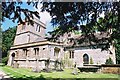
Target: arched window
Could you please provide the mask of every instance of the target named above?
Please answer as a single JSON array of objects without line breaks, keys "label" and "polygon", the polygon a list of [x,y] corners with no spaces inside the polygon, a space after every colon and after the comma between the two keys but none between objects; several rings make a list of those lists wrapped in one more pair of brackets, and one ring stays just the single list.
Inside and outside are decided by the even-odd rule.
[{"label": "arched window", "polygon": [[11,53],[13,54],[10,56],[15,57],[15,53]]},{"label": "arched window", "polygon": [[83,57],[83,61],[84,63],[82,64],[89,64],[89,56],[86,54],[84,54]]},{"label": "arched window", "polygon": [[54,56],[57,56],[58,57],[60,50],[60,48],[56,47],[54,49]]}]

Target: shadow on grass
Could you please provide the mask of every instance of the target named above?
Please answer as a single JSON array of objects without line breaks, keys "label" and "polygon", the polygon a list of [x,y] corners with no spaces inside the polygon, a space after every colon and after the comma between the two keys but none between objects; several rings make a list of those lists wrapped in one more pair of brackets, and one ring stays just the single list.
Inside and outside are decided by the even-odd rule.
[{"label": "shadow on grass", "polygon": [[13,78],[10,80],[119,80],[116,78],[53,78],[49,77],[45,78],[44,77],[42,74],[38,77],[31,77],[33,76],[29,77],[25,77]]},{"label": "shadow on grass", "polygon": [[17,77],[12,77],[12,80],[48,80],[42,76],[44,75],[40,75],[39,77],[32,77],[34,76],[27,77],[27,76],[16,78]]},{"label": "shadow on grass", "polygon": [[[22,77],[16,78],[12,78],[12,80],[87,80],[89,79],[81,78],[53,78],[49,77],[45,78],[44,77],[42,74],[38,77]],[[93,80],[92,78],[91,80]],[[102,80],[103,80],[103,79],[102,78]]]}]

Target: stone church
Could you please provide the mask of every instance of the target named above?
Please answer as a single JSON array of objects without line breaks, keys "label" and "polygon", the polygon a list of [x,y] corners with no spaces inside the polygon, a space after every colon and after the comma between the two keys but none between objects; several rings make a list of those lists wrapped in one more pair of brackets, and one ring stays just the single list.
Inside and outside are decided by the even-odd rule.
[{"label": "stone church", "polygon": [[[9,52],[10,53],[9,56],[8,65],[11,66],[12,66],[17,63],[19,68],[20,67],[32,68],[36,67],[36,65],[43,69],[45,68],[45,62],[44,60],[50,59],[50,63],[49,67],[53,67],[56,59],[60,61],[63,61],[65,65],[65,67],[73,67],[74,63],[76,63],[78,67],[79,66],[84,66],[84,64],[91,64],[98,65],[105,64],[106,60],[106,59],[111,58],[113,61],[115,65],[116,61],[115,54],[115,49],[113,45],[110,46],[109,51],[104,50],[103,52],[101,49],[102,48],[93,48],[89,46],[91,45],[83,42],[82,44],[74,46],[74,47],[71,46],[72,44],[71,40],[70,42],[71,37],[73,39],[74,37],[74,40],[81,37],[80,35],[76,35],[72,33],[66,34],[64,34],[64,36],[59,38],[60,42],[59,43],[51,42],[46,39],[45,33],[46,25],[37,19],[34,19],[34,25],[28,25],[26,21],[24,24],[18,24],[16,34],[14,41],[14,43]],[[108,36],[106,35],[108,34],[104,33],[102,35],[99,33],[98,33],[95,35],[100,38]],[[92,59],[92,64],[91,62]]]}]

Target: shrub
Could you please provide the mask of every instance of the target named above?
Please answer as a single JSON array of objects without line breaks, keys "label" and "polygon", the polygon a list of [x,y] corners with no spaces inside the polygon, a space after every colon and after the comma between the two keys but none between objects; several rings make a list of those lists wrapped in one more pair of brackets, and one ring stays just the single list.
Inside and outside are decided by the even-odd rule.
[{"label": "shrub", "polygon": [[54,68],[55,66],[55,71],[58,67],[58,59],[56,59],[55,61]]},{"label": "shrub", "polygon": [[104,64],[114,64],[113,60],[109,57],[109,59],[106,59],[106,63]]},{"label": "shrub", "polygon": [[6,66],[7,65],[8,57],[4,57],[3,59],[2,57],[2,64],[3,62]]},{"label": "shrub", "polygon": [[93,64],[93,60],[91,56],[90,60],[90,64]]}]

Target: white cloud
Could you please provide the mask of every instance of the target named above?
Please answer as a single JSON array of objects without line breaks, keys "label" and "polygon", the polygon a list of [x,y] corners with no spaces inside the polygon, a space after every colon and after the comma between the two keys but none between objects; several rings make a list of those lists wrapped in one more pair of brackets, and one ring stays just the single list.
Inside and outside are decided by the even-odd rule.
[{"label": "white cloud", "polygon": [[41,21],[46,24],[50,22],[51,21],[51,17],[49,13],[45,11],[46,12],[41,12],[42,3],[41,5],[39,2],[38,7],[38,9],[34,8],[39,12],[40,17],[40,21]]}]

